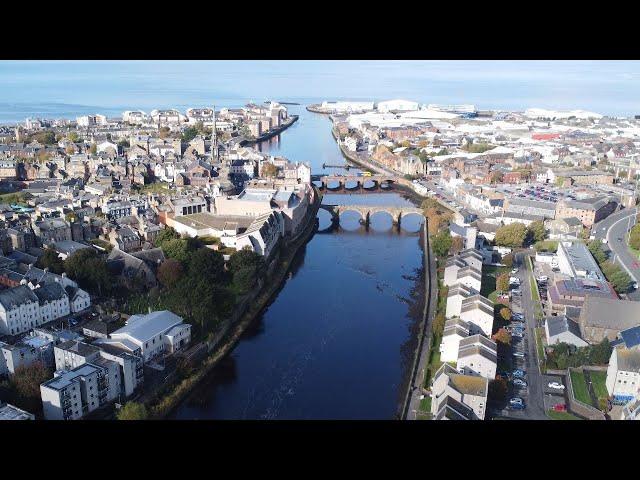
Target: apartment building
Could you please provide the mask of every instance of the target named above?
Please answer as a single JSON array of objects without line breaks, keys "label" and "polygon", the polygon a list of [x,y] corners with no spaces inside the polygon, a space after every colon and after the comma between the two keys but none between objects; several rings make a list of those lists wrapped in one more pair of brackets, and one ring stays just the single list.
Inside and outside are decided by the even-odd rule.
[{"label": "apartment building", "polygon": [[457,368],[459,372],[467,375],[480,376],[492,380],[495,378],[497,366],[497,344],[492,340],[481,335],[477,334],[463,339],[459,342],[459,347],[457,357]]},{"label": "apartment building", "polygon": [[574,217],[579,219],[585,227],[589,228],[594,224],[605,218],[615,211],[617,207],[617,203],[608,197],[594,197],[589,199],[577,200],[561,200],[556,205],[556,218],[567,218]]},{"label": "apartment building", "polygon": [[491,301],[481,295],[477,294],[462,300],[460,318],[469,323],[469,331],[472,336],[479,333],[489,337],[492,333],[494,318],[494,307]]},{"label": "apartment building", "polygon": [[110,384],[120,385],[119,371],[112,365],[101,365],[97,363],[87,363],[69,371],[63,370],[54,373],[54,378],[43,383],[40,387],[44,416],[46,420],[74,420],[79,419],[105,405],[117,399],[117,389],[110,388]]},{"label": "apartment building", "polygon": [[611,355],[607,372],[606,386],[609,395],[613,397],[615,403],[625,404],[639,398],[640,392],[640,350],[636,349],[623,348],[614,348]]},{"label": "apartment building", "polygon": [[431,412],[434,417],[438,414],[441,409],[443,402],[447,401],[447,397],[451,397],[455,400],[467,406],[473,411],[473,415],[471,419],[478,420],[483,420],[485,416],[488,391],[488,379],[480,376],[467,375],[461,374],[454,368],[445,362],[435,374],[431,390],[432,399],[431,406]]}]

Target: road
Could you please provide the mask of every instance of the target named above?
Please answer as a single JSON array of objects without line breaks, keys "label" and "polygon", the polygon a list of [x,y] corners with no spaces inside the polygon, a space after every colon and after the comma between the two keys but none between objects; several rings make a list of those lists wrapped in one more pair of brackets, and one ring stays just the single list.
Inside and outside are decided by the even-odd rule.
[{"label": "road", "polygon": [[545,390],[544,386],[545,378],[541,373],[537,353],[535,335],[536,322],[534,310],[534,301],[532,297],[530,283],[531,279],[525,260],[528,252],[520,252],[515,255],[514,266],[519,268],[517,276],[520,280],[520,287],[521,295],[514,298],[511,305],[513,312],[522,313],[526,322],[526,332],[523,339],[512,337],[512,350],[526,353],[524,359],[511,358],[512,368],[524,369],[526,373],[525,379],[528,385],[525,389],[515,390],[511,384],[509,397],[522,397],[527,408],[521,411],[508,409],[492,412],[497,416],[523,420],[548,420],[545,411]]},{"label": "road", "polygon": [[[612,253],[615,262],[620,264],[632,278],[633,282],[640,282],[640,261],[631,254],[627,246],[627,233],[634,224],[638,211],[635,207],[634,209],[624,209],[613,214],[608,217],[594,226],[594,238],[606,241],[609,249]],[[636,301],[640,301],[640,291],[636,290],[628,294],[629,298]]]}]

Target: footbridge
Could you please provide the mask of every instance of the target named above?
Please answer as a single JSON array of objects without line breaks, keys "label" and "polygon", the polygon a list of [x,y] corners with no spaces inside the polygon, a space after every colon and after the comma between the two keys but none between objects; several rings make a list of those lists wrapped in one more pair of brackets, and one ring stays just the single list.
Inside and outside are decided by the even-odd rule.
[{"label": "footbridge", "polygon": [[356,212],[360,215],[362,224],[368,227],[370,223],[371,216],[377,213],[382,212],[389,214],[392,218],[394,225],[400,227],[402,221],[402,217],[412,214],[416,214],[424,218],[423,210],[415,207],[401,206],[402,207],[390,206],[348,205],[341,204],[337,205],[320,204],[320,208],[327,211],[332,215],[332,224],[339,224],[341,214],[348,211]]}]

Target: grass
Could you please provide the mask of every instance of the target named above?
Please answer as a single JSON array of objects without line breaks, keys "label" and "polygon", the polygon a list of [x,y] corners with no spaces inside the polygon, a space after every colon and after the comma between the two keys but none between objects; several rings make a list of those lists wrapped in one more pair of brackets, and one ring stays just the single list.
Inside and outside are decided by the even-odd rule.
[{"label": "grass", "polygon": [[545,355],[543,341],[543,327],[539,327],[534,329],[536,340],[536,347],[537,351],[538,359],[541,363],[541,368],[542,366],[543,371],[546,371],[545,359]]},{"label": "grass", "polygon": [[582,419],[568,412],[559,412],[552,410],[550,410],[546,412],[546,413],[549,418],[553,420],[582,420]]},{"label": "grass", "polygon": [[575,398],[579,401],[587,405],[591,405],[592,404],[585,378],[582,372],[572,370],[570,373],[571,377],[571,381]]},{"label": "grass", "polygon": [[609,394],[606,387],[606,372],[602,371],[594,371],[590,370],[589,372],[592,383],[593,388],[595,393],[599,400],[604,398],[605,399],[609,398]]},{"label": "grass", "polygon": [[534,313],[537,320],[541,320],[543,316],[540,297],[535,277],[533,273],[533,268],[531,258],[527,256],[527,268],[530,274],[530,286],[532,298],[534,301]]},{"label": "grass", "polygon": [[493,302],[495,302],[497,297],[496,284],[496,277],[502,273],[510,270],[509,267],[502,267],[491,265],[484,265],[483,267],[481,293],[480,294],[486,297]]},{"label": "grass", "polygon": [[425,396],[425,398],[420,401],[420,404],[419,409],[421,412],[430,413],[431,409],[431,400],[432,400],[430,396]]}]

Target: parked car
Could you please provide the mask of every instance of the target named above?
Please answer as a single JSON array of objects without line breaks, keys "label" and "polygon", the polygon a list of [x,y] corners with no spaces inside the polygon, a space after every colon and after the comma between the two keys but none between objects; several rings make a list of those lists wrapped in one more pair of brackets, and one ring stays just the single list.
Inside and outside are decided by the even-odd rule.
[{"label": "parked car", "polygon": [[548,277],[546,276],[539,276],[537,279],[538,282],[546,282],[548,281]]},{"label": "parked car", "polygon": [[522,398],[518,397],[514,397],[509,400],[509,404],[512,406],[517,405],[524,405],[524,402]]},{"label": "parked car", "polygon": [[521,379],[517,378],[512,381],[513,385],[523,388],[526,388],[527,386],[527,382]]},{"label": "parked car", "polygon": [[525,357],[525,353],[524,352],[514,351],[513,354],[513,356],[519,358],[523,358]]},{"label": "parked car", "polygon": [[553,389],[564,390],[565,388],[566,387],[562,384],[558,382],[550,382],[549,384],[548,382],[548,387]]},{"label": "parked car", "polygon": [[518,273],[518,268],[514,268],[511,270],[511,274],[514,275]]},{"label": "parked car", "polygon": [[[514,337],[519,338],[523,338],[523,334],[522,331],[519,331],[515,330],[511,332],[511,336]],[[515,353],[514,354],[515,356]]]},{"label": "parked car", "polygon": [[567,410],[567,408],[565,404],[558,403],[553,406],[552,409],[557,412],[566,412]]},{"label": "parked car", "polygon": [[523,370],[519,369],[516,369],[512,371],[512,375],[515,377],[520,378],[524,378],[524,377],[526,374],[527,373]]}]

